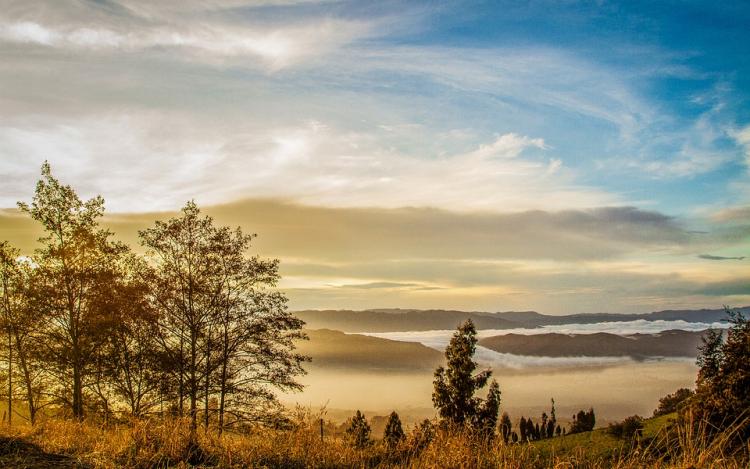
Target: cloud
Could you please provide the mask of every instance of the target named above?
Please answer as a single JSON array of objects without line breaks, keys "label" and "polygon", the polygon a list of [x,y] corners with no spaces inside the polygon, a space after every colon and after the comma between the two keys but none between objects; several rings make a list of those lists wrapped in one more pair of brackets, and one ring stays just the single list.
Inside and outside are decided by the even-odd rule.
[{"label": "cloud", "polygon": [[121,32],[104,28],[77,28],[67,32],[54,29],[32,22],[11,23],[0,27],[0,37],[10,42],[31,43],[59,48],[76,48],[100,50],[116,49],[126,52],[136,52],[140,50],[160,47],[190,49],[223,57],[251,55],[267,60],[272,70],[277,70],[307,56],[324,54],[335,48],[368,34],[370,26],[362,22],[327,19],[320,22],[269,30],[250,30],[244,28],[193,26],[184,29],[161,26],[155,28]]},{"label": "cloud", "polygon": [[[193,196],[208,205],[247,197],[286,198],[310,205],[341,207],[369,206],[386,208],[439,206],[452,211],[495,210],[504,207],[519,210],[539,208],[552,209],[582,208],[616,201],[616,197],[575,185],[559,159],[548,163],[544,153],[548,148],[542,139],[512,134],[499,135],[490,143],[462,153],[417,156],[384,148],[388,138],[380,139],[381,130],[347,131],[312,120],[299,127],[273,128],[262,122],[242,123],[220,122],[201,124],[200,118],[174,113],[141,112],[130,114],[60,121],[54,126],[0,126],[0,153],[20,163],[17,168],[6,167],[6,176],[23,173],[26,179],[44,159],[50,161],[54,173],[65,181],[83,181],[83,189],[101,194],[107,199],[109,210],[119,211],[176,209]],[[17,187],[0,188],[0,205],[11,206],[19,198]],[[140,190],[132,190],[137,181]]]},{"label": "cloud", "polygon": [[414,287],[420,287],[419,285],[412,283],[379,282],[372,282],[368,283],[360,284],[340,285],[335,288],[352,289],[360,289],[364,290],[379,289],[395,289],[406,288],[410,289]]},{"label": "cloud", "polygon": [[712,255],[704,254],[697,256],[702,259],[709,260],[715,260],[719,261],[728,260],[740,260],[740,261],[745,259],[745,256],[735,257],[716,256]]}]

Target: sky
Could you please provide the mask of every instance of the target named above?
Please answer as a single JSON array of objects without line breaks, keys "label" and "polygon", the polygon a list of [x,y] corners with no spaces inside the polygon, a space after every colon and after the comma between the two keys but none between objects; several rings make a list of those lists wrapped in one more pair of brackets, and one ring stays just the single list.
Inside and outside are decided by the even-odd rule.
[{"label": "sky", "polygon": [[293,309],[435,308],[490,311],[533,310],[548,314],[641,312],[750,305],[750,6],[746,1],[529,1],[121,0],[2,0],[0,11],[0,236],[30,254],[39,231],[15,204],[30,201],[44,161],[49,161],[54,175],[84,198],[103,195],[107,214],[101,222],[138,251],[137,231],[176,214],[191,199],[217,222],[257,234],[252,253],[280,259],[281,287]]}]

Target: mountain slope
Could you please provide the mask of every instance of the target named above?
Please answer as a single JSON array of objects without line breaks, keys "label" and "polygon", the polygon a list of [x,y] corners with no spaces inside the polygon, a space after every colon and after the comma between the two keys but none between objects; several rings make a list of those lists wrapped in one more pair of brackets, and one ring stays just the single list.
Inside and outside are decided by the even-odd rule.
[{"label": "mountain slope", "polygon": [[624,336],[606,333],[585,334],[575,335],[552,333],[529,336],[530,335],[509,334],[484,338],[479,341],[478,345],[500,353],[531,356],[562,357],[582,356],[597,357],[629,356],[637,359],[651,357],[684,357],[695,358],[698,354],[698,347],[702,344],[701,337],[704,332],[693,332],[677,330],[671,330],[656,334],[639,334]]}]

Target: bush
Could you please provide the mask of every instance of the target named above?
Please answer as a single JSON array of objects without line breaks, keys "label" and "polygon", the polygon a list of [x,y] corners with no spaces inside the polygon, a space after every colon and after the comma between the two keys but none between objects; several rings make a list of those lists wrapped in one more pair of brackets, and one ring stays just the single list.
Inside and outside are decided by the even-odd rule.
[{"label": "bush", "polygon": [[610,424],[607,430],[608,433],[618,439],[633,439],[636,435],[639,437],[644,426],[642,422],[643,418],[637,415],[633,415],[618,423]]},{"label": "bush", "polygon": [[653,417],[656,417],[676,412],[682,403],[695,394],[693,390],[686,388],[680,388],[676,392],[660,398],[658,408],[653,412]]}]

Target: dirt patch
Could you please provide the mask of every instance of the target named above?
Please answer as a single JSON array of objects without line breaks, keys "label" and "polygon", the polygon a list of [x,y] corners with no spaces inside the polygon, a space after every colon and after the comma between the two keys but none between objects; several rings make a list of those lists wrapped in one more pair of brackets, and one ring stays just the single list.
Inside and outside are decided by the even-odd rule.
[{"label": "dirt patch", "polygon": [[40,447],[21,438],[0,437],[0,468],[29,469],[94,469],[93,465],[68,456],[52,454],[44,452]]}]

